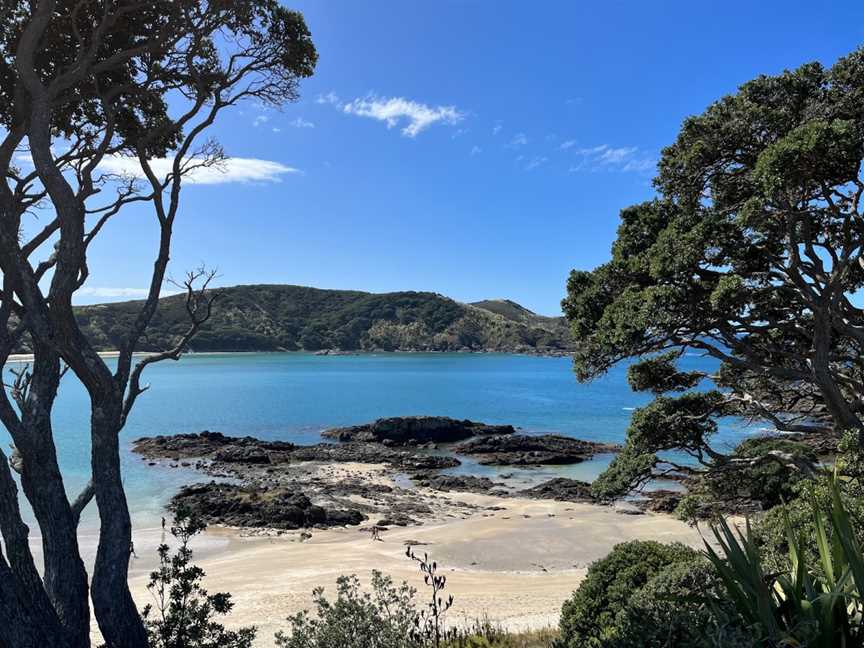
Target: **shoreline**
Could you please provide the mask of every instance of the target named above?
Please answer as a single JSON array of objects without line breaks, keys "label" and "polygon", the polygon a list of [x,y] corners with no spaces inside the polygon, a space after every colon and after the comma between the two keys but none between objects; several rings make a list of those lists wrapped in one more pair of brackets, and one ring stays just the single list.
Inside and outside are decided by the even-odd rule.
[{"label": "shoreline", "polygon": [[[419,526],[395,527],[381,533],[381,541],[373,540],[367,530],[352,527],[315,531],[305,541],[299,532],[285,532],[279,535],[215,526],[193,541],[196,563],[206,571],[205,586],[210,592],[230,591],[236,606],[225,622],[229,628],[255,624],[260,629],[255,647],[270,648],[276,631],[286,629],[285,617],[312,606],[312,588],[322,585],[328,595],[334,595],[336,577],[355,573],[366,586],[372,570],[378,569],[398,582],[405,580],[423,596],[422,580],[415,566],[404,555],[407,542],[420,543],[414,551],[429,553],[448,577],[447,590],[456,597],[448,622],[458,624],[485,617],[512,631],[540,629],[557,625],[560,609],[584,577],[589,563],[607,554],[614,544],[634,539],[679,541],[699,549],[703,542],[698,530],[664,514],[624,515],[610,507],[591,504],[509,498],[459,492],[435,493],[457,508],[466,503],[471,508]],[[130,587],[139,606],[150,601],[146,586],[149,572],[155,564],[155,547],[161,539],[161,530],[151,529],[138,533],[135,558],[130,570]]]},{"label": "shoreline", "polygon": [[[215,523],[193,541],[194,562],[206,571],[205,589],[231,593],[235,607],[224,623],[230,629],[252,624],[260,628],[255,648],[272,648],[275,631],[287,629],[286,617],[313,606],[312,589],[324,586],[326,595],[333,597],[338,576],[356,574],[365,587],[372,571],[377,570],[417,589],[420,601],[426,596],[418,569],[405,555],[406,545],[414,545],[418,554],[428,553],[447,577],[447,592],[456,598],[448,622],[460,626],[485,617],[511,631],[537,630],[557,625],[561,607],[585,576],[589,563],[606,555],[614,544],[638,538],[667,542],[680,541],[697,548],[703,545],[699,531],[668,515],[590,503],[529,498],[524,495],[437,489],[416,482],[405,488],[404,472],[391,465],[361,462],[296,461],[268,472],[266,466],[243,468],[243,480],[276,489],[283,485],[308,495],[317,504],[328,507],[356,507],[368,516],[360,525],[289,530],[227,527]],[[135,528],[135,556],[130,567],[130,588],[139,607],[152,601],[146,586],[150,572],[156,565],[156,547],[166,539],[163,530],[151,522],[148,528]],[[191,465],[202,482],[240,477],[223,464],[191,460]],[[405,525],[375,521],[408,511],[412,520]],[[141,458],[158,466],[177,465],[181,459]],[[91,553],[95,548],[94,535],[81,539]]]},{"label": "shoreline", "polygon": [[[208,351],[187,351],[182,356],[193,356],[266,355],[304,355],[324,357],[340,357],[386,355],[420,355],[424,354],[437,355],[451,354],[466,355],[505,355],[546,358],[566,358],[572,355],[572,351],[553,352],[549,353],[527,351],[505,350],[396,350],[390,351],[381,349],[377,350],[369,350],[347,351],[332,349],[314,351],[304,350],[268,350]],[[33,353],[19,353],[9,355],[8,361],[13,363],[24,362],[32,362],[34,358]],[[107,359],[119,357],[119,350],[97,351],[100,357]],[[133,357],[152,355],[154,351],[139,351],[134,353]]]}]

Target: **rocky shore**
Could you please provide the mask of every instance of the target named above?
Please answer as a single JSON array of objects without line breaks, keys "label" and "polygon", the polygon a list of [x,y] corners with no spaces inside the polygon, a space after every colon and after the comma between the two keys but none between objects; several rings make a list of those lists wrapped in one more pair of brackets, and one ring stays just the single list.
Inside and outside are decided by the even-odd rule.
[{"label": "rocky shore", "polygon": [[321,435],[336,442],[302,446],[288,442],[263,440],[250,437],[233,437],[217,432],[141,438],[135,441],[133,450],[151,464],[192,467],[213,480],[185,487],[171,499],[171,507],[192,511],[209,524],[279,532],[345,526],[382,530],[394,526],[406,526],[479,514],[477,506],[451,497],[460,493],[578,502],[592,502],[589,483],[561,477],[527,488],[481,476],[442,474],[443,469],[460,466],[459,454],[488,465],[538,466],[577,463],[600,453],[616,451],[617,446],[589,442],[556,435],[533,436],[516,432],[512,426],[428,416],[380,419],[367,424],[326,430]]}]

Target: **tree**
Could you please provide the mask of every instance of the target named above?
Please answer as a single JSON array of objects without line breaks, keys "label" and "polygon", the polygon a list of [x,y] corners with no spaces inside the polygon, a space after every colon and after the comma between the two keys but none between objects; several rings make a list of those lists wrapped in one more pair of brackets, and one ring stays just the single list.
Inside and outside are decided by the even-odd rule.
[{"label": "tree", "polygon": [[[647,479],[650,469],[693,471],[692,467],[660,463],[655,453],[666,450],[685,450],[703,467],[716,468],[753,458],[727,456],[709,445],[719,415],[739,415],[764,420],[785,431],[820,433],[833,440],[842,431],[853,430],[864,448],[864,374],[861,360],[864,349],[864,314],[852,297],[864,284],[861,160],[864,155],[864,49],[858,49],[827,69],[815,62],[776,76],[760,76],[684,123],[675,143],[663,150],[655,183],[658,198],[623,210],[610,261],[590,272],[572,271],[563,307],[579,343],[574,365],[579,380],[590,380],[624,359],[642,359],[629,373],[634,388],[652,391],[659,398],[633,416],[626,449],[606,481],[620,492]],[[700,353],[719,361],[716,372],[682,372],[676,362],[686,352]],[[757,460],[787,462],[793,459],[775,451]],[[713,382],[714,390],[692,391]]]},{"label": "tree", "polygon": [[[28,547],[28,531],[18,506],[17,489],[6,455],[0,452],[0,526],[6,553],[0,559],[0,642],[15,646],[89,646],[88,590],[101,632],[109,647],[146,647],[147,637],[126,582],[132,528],[121,477],[118,437],[138,397],[147,389],[141,381],[144,368],[160,360],[177,359],[210,314],[213,298],[206,287],[213,274],[195,270],[184,283],[189,326],[172,347],[135,362],[133,356],[152,319],[167,272],[173,225],[178,212],[183,178],[197,169],[222,164],[225,155],[215,141],[202,139],[222,111],[245,100],[279,104],[296,99],[299,80],[312,74],[317,56],[303,17],[271,0],[24,0],[3,3],[0,9],[0,121],[4,130],[0,147],[0,269],[3,283],[0,298],[0,367],[25,338],[34,354],[33,364],[0,397],[0,420],[13,438],[21,486],[42,531],[45,574],[39,575]],[[148,295],[122,340],[115,370],[108,366],[88,342],[75,319],[71,299],[87,280],[87,250],[107,222],[133,203],[150,205],[159,236]],[[91,404],[92,481],[74,501],[67,499],[52,437],[51,412],[64,364],[86,387]],[[90,583],[78,551],[76,529],[81,510],[94,498],[100,515],[99,545]],[[46,225],[30,236],[24,218],[37,210],[50,212]],[[141,167],[132,173],[111,173],[111,160]],[[14,166],[21,155],[27,162]]]}]

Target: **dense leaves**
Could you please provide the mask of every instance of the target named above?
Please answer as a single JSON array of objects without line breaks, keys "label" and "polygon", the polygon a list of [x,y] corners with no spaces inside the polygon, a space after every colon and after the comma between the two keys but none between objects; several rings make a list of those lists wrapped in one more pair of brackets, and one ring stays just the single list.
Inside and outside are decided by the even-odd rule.
[{"label": "dense leaves", "polygon": [[556,648],[602,648],[617,640],[619,631],[619,618],[627,609],[631,596],[665,568],[676,563],[692,562],[697,555],[695,551],[681,544],[666,545],[651,541],[633,541],[616,545],[608,556],[591,564],[586,577],[574,594],[563,606],[560,623],[560,639],[555,643]]},{"label": "dense leaves", "polygon": [[[698,388],[703,380],[715,382],[713,395],[660,396],[655,404],[634,414],[630,437],[635,456],[675,448],[715,464],[722,458],[707,445],[715,424],[708,419],[732,413],[765,420],[781,429],[862,430],[864,375],[859,360],[864,352],[864,314],[851,297],[864,283],[861,163],[864,150],[864,49],[855,51],[829,68],[813,63],[774,77],[762,76],[743,85],[736,93],[718,100],[702,114],[685,120],[676,142],[663,151],[656,180],[658,199],[624,209],[610,261],[591,272],[573,271],[563,305],[576,337],[575,371],[580,380],[590,380],[626,358],[643,360],[629,375],[633,387],[659,394]],[[715,358],[719,365],[716,373],[680,372],[674,363],[687,350]]]}]

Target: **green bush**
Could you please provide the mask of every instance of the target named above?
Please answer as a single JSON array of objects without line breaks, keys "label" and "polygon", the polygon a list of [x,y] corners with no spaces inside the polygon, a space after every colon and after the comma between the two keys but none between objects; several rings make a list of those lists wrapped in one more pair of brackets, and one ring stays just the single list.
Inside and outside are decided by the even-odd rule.
[{"label": "green bush", "polygon": [[661,571],[673,564],[692,562],[698,554],[694,550],[679,543],[667,545],[652,541],[633,541],[616,545],[608,556],[591,564],[585,579],[563,607],[560,622],[560,636],[554,648],[605,648],[617,639],[619,616],[627,607],[632,596]]},{"label": "green bush", "polygon": [[276,634],[276,645],[280,648],[334,648],[342,646],[356,648],[417,648],[413,636],[418,613],[414,603],[415,591],[406,584],[396,587],[390,578],[374,570],[372,574],[371,592],[363,590],[356,576],[342,576],[337,581],[337,598],[332,602],[325,597],[323,588],[318,588],[313,592],[316,615],[312,617],[307,610],[288,618],[290,632]]},{"label": "green bush", "polygon": [[632,595],[627,604],[617,615],[615,639],[605,648],[630,648],[636,646],[644,648],[743,648],[751,645],[748,634],[734,618],[732,611],[725,606],[711,605],[706,596],[719,594],[720,582],[709,561],[697,559],[693,562],[678,562],[665,568]]},{"label": "green bush", "polygon": [[206,572],[192,562],[193,552],[189,545],[191,539],[205,528],[204,524],[184,511],[179,510],[170,531],[179,544],[173,555],[167,544],[162,543],[158,549],[159,567],[151,573],[148,588],[155,602],[143,608],[142,615],[151,648],[250,648],[256,636],[256,628],[245,627],[235,631],[228,630],[215,619],[229,614],[233,606],[230,593],[209,594],[201,585]]}]

